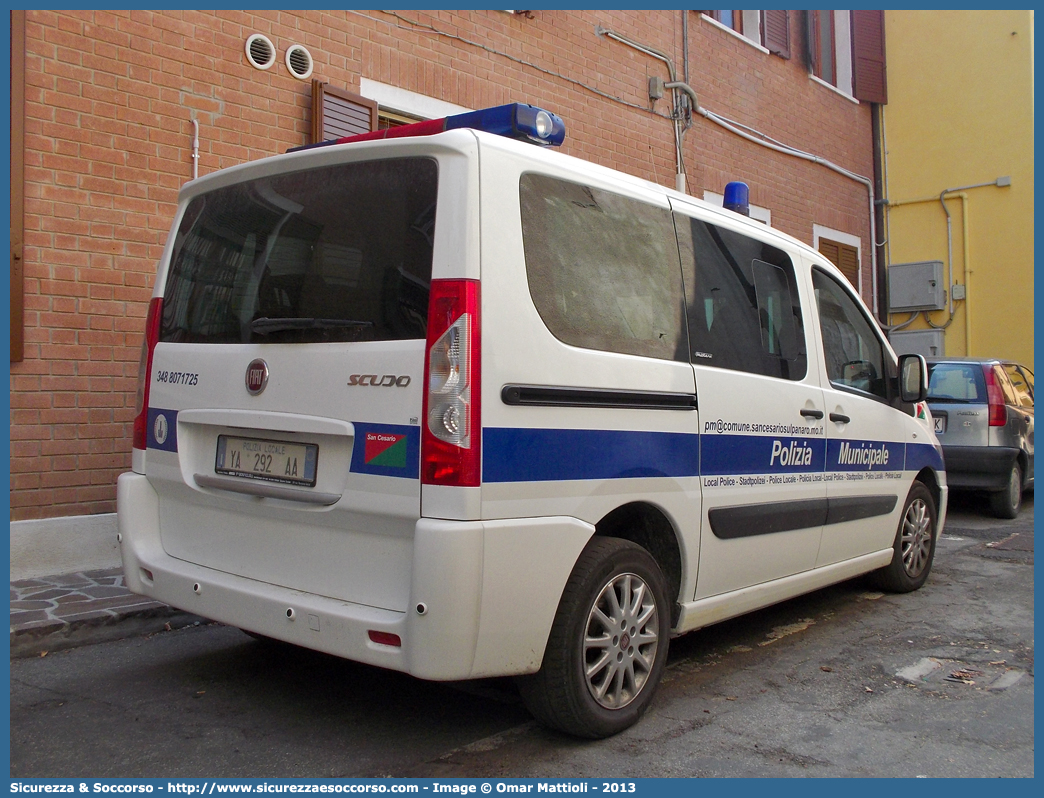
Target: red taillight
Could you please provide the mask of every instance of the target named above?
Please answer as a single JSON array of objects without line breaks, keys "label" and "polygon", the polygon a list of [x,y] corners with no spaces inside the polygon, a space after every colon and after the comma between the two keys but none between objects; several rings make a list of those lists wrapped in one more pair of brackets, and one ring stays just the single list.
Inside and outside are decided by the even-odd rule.
[{"label": "red taillight", "polygon": [[989,426],[1006,426],[1006,407],[1001,387],[994,370],[997,366],[983,365],[983,370],[986,384],[989,415]]},{"label": "red taillight", "polygon": [[150,300],[145,327],[145,335],[142,345],[139,369],[136,403],[136,415],[134,421],[132,445],[136,449],[145,450],[147,445],[147,423],[149,404],[149,390],[154,350],[158,340],[162,306],[162,299],[157,297]]},{"label": "red taillight", "polygon": [[480,482],[480,352],[479,283],[474,280],[432,280],[429,302],[423,402],[425,414],[422,430],[421,477],[423,484],[456,486],[478,486]]}]

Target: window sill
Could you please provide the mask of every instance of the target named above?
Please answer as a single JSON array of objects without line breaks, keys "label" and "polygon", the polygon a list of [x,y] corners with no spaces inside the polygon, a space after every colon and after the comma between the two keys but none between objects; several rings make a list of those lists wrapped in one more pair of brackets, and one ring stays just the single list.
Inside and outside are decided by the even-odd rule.
[{"label": "window sill", "polygon": [[704,14],[700,14],[703,20],[735,37],[757,50],[762,52],[767,55],[771,52],[766,48],[733,29]]},{"label": "window sill", "polygon": [[813,74],[809,74],[809,78],[814,82],[819,84],[832,91],[851,102],[857,105],[860,104],[860,101],[842,90],[818,77]]}]

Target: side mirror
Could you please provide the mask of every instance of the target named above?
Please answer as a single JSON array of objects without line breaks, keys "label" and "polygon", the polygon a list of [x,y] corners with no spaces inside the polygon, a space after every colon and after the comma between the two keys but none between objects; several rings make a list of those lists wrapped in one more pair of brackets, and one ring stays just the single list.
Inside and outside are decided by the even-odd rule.
[{"label": "side mirror", "polygon": [[900,398],[903,403],[914,403],[923,401],[927,398],[928,386],[928,378],[927,365],[924,357],[918,354],[906,354],[899,357],[899,366]]}]

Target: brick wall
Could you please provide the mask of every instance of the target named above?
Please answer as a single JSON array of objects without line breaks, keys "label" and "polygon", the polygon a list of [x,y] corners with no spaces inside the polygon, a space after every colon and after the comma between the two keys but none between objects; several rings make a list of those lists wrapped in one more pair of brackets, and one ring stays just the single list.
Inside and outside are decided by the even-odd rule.
[{"label": "brick wall", "polygon": [[[290,75],[283,60],[288,45],[303,44],[314,56],[314,77],[357,92],[363,77],[474,109],[520,100],[548,107],[567,120],[565,152],[674,187],[675,157],[671,122],[649,111],[648,76],[668,77],[664,64],[596,33],[598,24],[666,52],[683,69],[682,11],[535,11],[530,19],[494,11],[432,12],[270,11],[29,11],[26,18],[25,191],[25,360],[11,367],[11,508],[12,520],[114,511],[116,475],[128,468],[138,362],[145,312],[179,187],[191,177],[192,119],[200,128],[200,175],[307,143],[311,85]],[[806,77],[798,13],[791,12],[793,60],[770,56],[688,12],[689,81],[706,108],[867,176],[873,175],[870,106],[856,104]],[[751,202],[772,209],[773,226],[811,244],[813,222],[862,238],[864,295],[870,284],[868,205],[865,188],[821,167],[760,148],[698,118],[684,138],[689,192],[697,196],[739,178],[751,184]],[[279,51],[275,67],[259,72],[245,59],[244,40],[254,31],[268,35]],[[661,99],[654,110],[665,115],[670,107]]]}]

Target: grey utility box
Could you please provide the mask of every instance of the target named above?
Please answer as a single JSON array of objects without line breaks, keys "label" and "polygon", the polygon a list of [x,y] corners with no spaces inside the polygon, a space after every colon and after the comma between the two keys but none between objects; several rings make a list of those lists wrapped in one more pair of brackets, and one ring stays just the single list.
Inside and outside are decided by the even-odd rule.
[{"label": "grey utility box", "polygon": [[943,279],[943,264],[940,260],[889,265],[888,272],[889,305],[892,312],[899,312],[942,309],[946,303],[945,285]]},{"label": "grey utility box", "polygon": [[916,330],[912,331],[897,331],[890,333],[889,338],[891,345],[897,354],[920,354],[927,358],[945,356],[944,345],[944,336],[942,330]]}]

